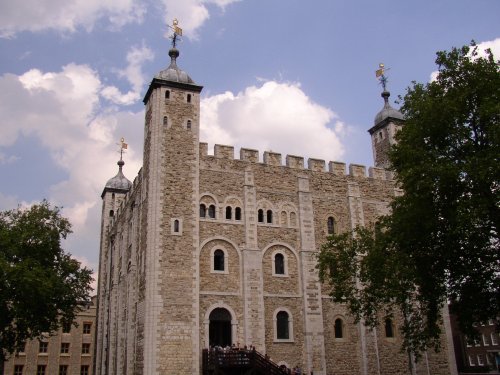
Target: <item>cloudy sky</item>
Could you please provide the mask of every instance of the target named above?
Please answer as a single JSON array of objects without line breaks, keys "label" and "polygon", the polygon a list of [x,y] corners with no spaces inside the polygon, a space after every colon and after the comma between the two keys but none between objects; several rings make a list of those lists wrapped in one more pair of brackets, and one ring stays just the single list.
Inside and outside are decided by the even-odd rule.
[{"label": "cloudy sky", "polygon": [[368,132],[375,115],[382,108],[381,89],[374,75],[380,61],[386,64],[392,103],[412,81],[427,82],[435,69],[435,52],[475,41],[500,52],[500,0],[435,0],[431,1],[371,0],[155,0],[1,0],[0,5],[0,211],[46,199],[64,208],[64,213],[73,223],[74,233],[65,244],[66,249],[91,268],[97,268],[101,192],[107,180],[116,174],[118,156],[116,144],[122,135],[129,144],[124,172],[132,181],[142,163],[143,96],[153,75],[168,65],[169,31],[167,26],[176,17],[184,32],[177,64],[204,88],[202,94],[201,141],[245,147],[337,161],[369,165],[373,163]]}]

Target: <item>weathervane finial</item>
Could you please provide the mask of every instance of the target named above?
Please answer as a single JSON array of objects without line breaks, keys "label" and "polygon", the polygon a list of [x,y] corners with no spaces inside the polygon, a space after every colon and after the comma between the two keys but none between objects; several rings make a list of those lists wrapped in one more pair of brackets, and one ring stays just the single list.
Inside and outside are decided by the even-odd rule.
[{"label": "weathervane finial", "polygon": [[385,71],[391,69],[389,68],[385,68],[385,65],[382,63],[379,64],[379,68],[380,69],[376,70],[376,76],[379,80],[381,85],[382,85],[384,92],[386,91],[386,88],[388,80],[385,74]]},{"label": "weathervane finial", "polygon": [[175,18],[173,21],[173,25],[171,26],[169,25],[167,26],[173,30],[173,35],[169,38],[172,39],[172,48],[176,48],[176,44],[179,39],[180,36],[182,36],[182,30],[179,26],[178,28],[178,20]]},{"label": "weathervane finial", "polygon": [[124,142],[126,141],[125,140],[122,136],[119,143],[116,144],[120,147],[120,161],[122,161],[122,159],[124,151],[125,150],[128,148],[128,144]]}]

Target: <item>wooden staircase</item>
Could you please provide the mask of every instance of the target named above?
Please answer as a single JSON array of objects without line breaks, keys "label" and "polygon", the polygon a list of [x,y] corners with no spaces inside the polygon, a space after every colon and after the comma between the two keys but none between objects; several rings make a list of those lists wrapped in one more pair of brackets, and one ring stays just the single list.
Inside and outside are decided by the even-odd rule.
[{"label": "wooden staircase", "polygon": [[289,370],[281,368],[275,363],[255,350],[237,349],[204,349],[202,355],[202,371],[203,375],[290,375]]}]

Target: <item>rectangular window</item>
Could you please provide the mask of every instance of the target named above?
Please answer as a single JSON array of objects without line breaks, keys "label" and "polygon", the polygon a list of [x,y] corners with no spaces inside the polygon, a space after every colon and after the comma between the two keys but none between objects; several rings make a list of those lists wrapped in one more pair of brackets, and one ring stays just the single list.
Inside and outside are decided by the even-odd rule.
[{"label": "rectangular window", "polygon": [[89,366],[87,365],[82,365],[81,368],[80,375],[88,375],[90,374],[89,370]]},{"label": "rectangular window", "polygon": [[82,346],[82,354],[90,354],[90,343],[83,343]]},{"label": "rectangular window", "polygon": [[496,332],[492,332],[490,336],[491,338],[491,344],[494,345],[498,345],[498,334]]},{"label": "rectangular window", "polygon": [[91,332],[91,323],[84,323],[83,326],[83,334],[90,334]]},{"label": "rectangular window", "polygon": [[67,323],[69,324],[63,324],[62,327],[62,332],[65,333],[70,333],[71,329],[71,323]]},{"label": "rectangular window", "polygon": [[68,365],[60,365],[59,368],[59,375],[68,375],[69,373],[68,369]]},{"label": "rectangular window", "polygon": [[15,365],[14,368],[14,375],[23,375],[23,365]]},{"label": "rectangular window", "polygon": [[61,343],[61,354],[67,354],[69,353],[69,349],[70,345],[69,343]]},{"label": "rectangular window", "polygon": [[489,346],[488,337],[489,336],[487,336],[483,334],[482,333],[482,337],[483,345],[485,346]]},{"label": "rectangular window", "polygon": [[477,357],[477,361],[479,366],[484,366],[484,355],[480,354],[478,354]]},{"label": "rectangular window", "polygon": [[46,375],[46,365],[38,365],[37,368],[37,373],[35,374],[40,375]]},{"label": "rectangular window", "polygon": [[40,343],[39,341],[39,353],[47,353],[48,351],[48,342],[41,341]]},{"label": "rectangular window", "polygon": [[471,366],[475,366],[475,364],[473,356],[470,355],[468,356],[469,360],[469,365]]}]

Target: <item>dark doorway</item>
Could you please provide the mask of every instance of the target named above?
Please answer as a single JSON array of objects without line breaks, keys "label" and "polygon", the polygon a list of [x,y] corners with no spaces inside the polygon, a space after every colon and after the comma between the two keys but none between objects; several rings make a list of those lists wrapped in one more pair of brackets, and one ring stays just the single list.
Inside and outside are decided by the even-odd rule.
[{"label": "dark doorway", "polygon": [[209,327],[209,342],[210,346],[231,346],[232,342],[231,337],[231,315],[227,309],[221,308],[216,308],[210,313],[209,320],[210,320]]}]

